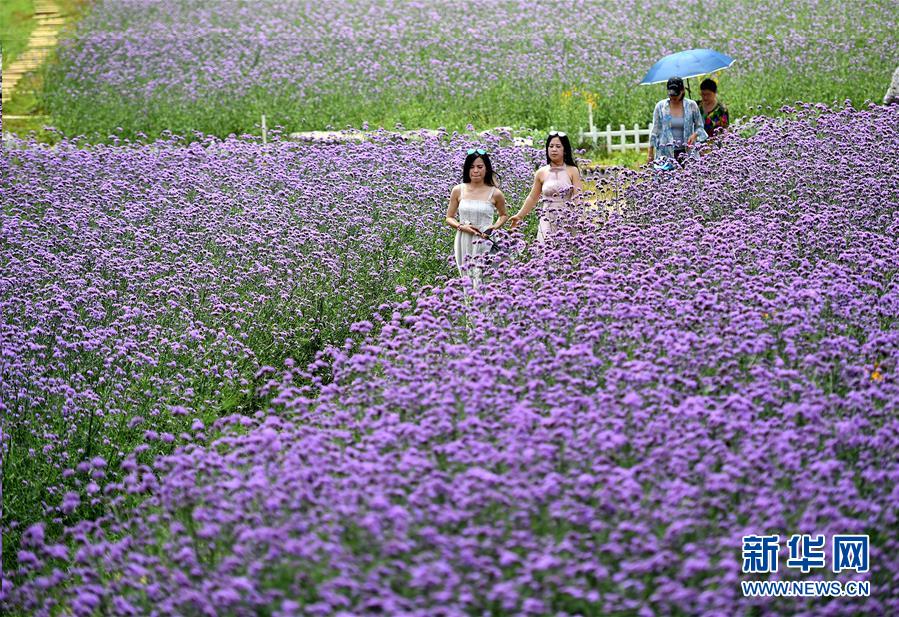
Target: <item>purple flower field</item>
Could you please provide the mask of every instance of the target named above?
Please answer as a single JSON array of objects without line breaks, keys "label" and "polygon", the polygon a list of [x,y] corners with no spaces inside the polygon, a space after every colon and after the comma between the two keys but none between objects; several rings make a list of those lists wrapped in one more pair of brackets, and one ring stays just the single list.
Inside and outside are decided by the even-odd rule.
[{"label": "purple flower field", "polygon": [[98,0],[64,46],[45,86],[45,101],[55,125],[72,135],[84,133],[103,140],[119,126],[131,137],[142,131],[153,137],[166,128],[187,136],[193,130],[220,135],[256,131],[261,114],[291,130],[370,125],[461,129],[471,121],[479,128],[501,126],[564,127],[572,133],[586,126],[585,96],[596,100],[596,124],[649,123],[654,103],[665,95],[661,87],[636,87],[649,67],[666,53],[705,46],[733,56],[737,63],[721,75],[721,94],[734,116],[753,115],[757,106],[776,108],[797,101],[881,100],[895,65],[899,18],[895,0],[858,1],[822,4],[814,0],[710,0],[673,6],[668,2],[533,2],[486,0],[475,3],[441,0],[424,2],[351,0],[310,3],[293,0],[197,0]]},{"label": "purple flower field", "polygon": [[[58,432],[45,418],[81,425],[86,407],[104,409],[103,436],[147,427],[109,409],[98,383],[105,376],[111,397],[147,387],[148,397],[188,406],[178,447],[168,456],[149,457],[144,444],[116,461],[88,456],[59,489],[59,521],[32,524],[24,531],[13,579],[4,579],[4,607],[24,614],[289,615],[886,615],[899,613],[899,198],[899,108],[833,109],[804,105],[776,119],[756,119],[748,136],[730,135],[722,147],[680,173],[632,172],[619,201],[622,214],[599,217],[487,269],[479,289],[423,271],[417,288],[379,308],[365,306],[367,252],[338,233],[334,252],[309,229],[322,217],[360,226],[369,243],[385,242],[407,221],[412,228],[381,268],[393,269],[407,252],[440,264],[450,242],[438,232],[445,193],[462,147],[368,145],[310,148],[226,142],[214,148],[26,149],[9,157],[16,174],[12,212],[3,210],[4,418],[11,418],[10,394],[28,404],[24,431]],[[208,409],[211,393],[186,398],[186,382],[143,367],[183,361],[211,387],[239,374],[227,362],[247,347],[239,332],[295,342],[286,291],[314,276],[295,249],[308,245],[328,282],[347,274],[347,301],[331,318],[342,325],[355,311],[369,314],[348,328],[358,338],[322,351],[308,368],[284,361],[252,385],[268,403],[254,414]],[[746,599],[739,590],[742,535],[867,533],[871,540],[871,597]],[[497,164],[519,201],[532,168],[525,151],[508,149]],[[144,423],[180,422],[180,406],[143,411]],[[299,157],[305,166],[328,165],[335,182],[324,185],[296,170]],[[769,578],[833,579],[829,569],[802,575],[785,568]],[[52,415],[42,411],[38,396],[57,405]],[[95,498],[91,517],[77,510]],[[369,230],[376,212],[387,219]]]},{"label": "purple flower field", "polygon": [[[85,148],[66,141],[55,149],[24,142],[2,152],[0,231],[0,409],[5,496],[3,523],[7,567],[15,557],[16,540],[24,525],[41,520],[56,526],[97,515],[105,485],[121,478],[120,460],[136,448],[148,460],[181,444],[192,425],[232,412],[250,413],[266,403],[254,391],[270,378],[271,366],[307,365],[321,348],[356,335],[349,327],[384,303],[408,298],[421,283],[453,274],[450,234],[435,222],[443,217],[450,188],[457,181],[468,138],[447,136],[411,144],[388,135],[372,143],[337,145],[205,140],[186,147],[179,141]],[[488,138],[510,195],[521,194],[532,170],[534,151],[500,146],[498,138]]]}]

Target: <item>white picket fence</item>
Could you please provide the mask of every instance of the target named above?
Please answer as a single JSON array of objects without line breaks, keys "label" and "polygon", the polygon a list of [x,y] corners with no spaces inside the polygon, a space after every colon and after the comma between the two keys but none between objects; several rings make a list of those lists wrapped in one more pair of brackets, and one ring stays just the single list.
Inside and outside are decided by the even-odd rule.
[{"label": "white picket fence", "polygon": [[[606,152],[632,150],[640,150],[649,148],[649,136],[652,130],[652,123],[646,128],[641,128],[639,124],[635,123],[632,129],[628,129],[624,124],[620,124],[618,130],[613,130],[610,123],[603,132],[592,126],[590,131],[580,131],[579,134],[581,143],[586,139],[591,140],[594,146],[601,144],[605,145]],[[645,140],[640,139],[645,136]]]},{"label": "white picket fence", "polygon": [[[579,131],[579,143],[583,143],[587,139],[591,140],[594,146],[603,143],[607,152],[645,149],[649,148],[649,136],[652,130],[652,122],[644,130],[636,122],[631,129],[627,129],[624,124],[620,124],[618,130],[613,130],[611,124],[607,124],[605,131],[599,131],[593,124],[592,108],[588,108],[589,131]],[[343,132],[330,131],[332,132],[317,132],[314,136],[336,139],[340,141],[353,140],[358,140],[362,138],[362,134],[348,136]],[[263,144],[267,144],[267,123],[265,114],[262,113],[260,126]],[[298,139],[311,134],[297,133],[292,133],[288,136],[293,139]],[[556,127],[550,127],[551,131]],[[645,136],[645,140],[640,139]]]},{"label": "white picket fence", "polygon": [[[582,144],[587,139],[591,140],[594,146],[605,144],[605,152],[648,149],[649,145],[649,139],[652,129],[652,122],[645,128],[641,128],[639,124],[635,123],[632,129],[628,129],[624,124],[620,124],[618,130],[613,130],[611,124],[607,124],[606,128],[603,132],[594,127],[592,107],[588,105],[588,115],[589,131],[579,131],[579,140]],[[640,139],[645,136],[645,140]]]}]

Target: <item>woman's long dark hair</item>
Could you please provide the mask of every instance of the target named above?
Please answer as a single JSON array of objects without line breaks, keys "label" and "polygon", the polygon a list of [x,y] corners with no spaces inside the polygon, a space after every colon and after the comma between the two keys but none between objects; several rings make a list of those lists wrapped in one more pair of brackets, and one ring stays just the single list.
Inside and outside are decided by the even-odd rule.
[{"label": "woman's long dark hair", "polygon": [[548,135],[545,144],[545,151],[547,164],[551,164],[548,150],[551,140],[555,138],[559,139],[563,147],[563,160],[566,165],[578,167],[573,158],[573,150],[567,135]]},{"label": "woman's long dark hair", "polygon": [[474,162],[477,158],[481,158],[484,163],[485,167],[484,183],[489,186],[497,186],[491,161],[488,154],[480,154],[477,152],[467,155],[463,165],[463,183],[471,183],[470,170]]}]

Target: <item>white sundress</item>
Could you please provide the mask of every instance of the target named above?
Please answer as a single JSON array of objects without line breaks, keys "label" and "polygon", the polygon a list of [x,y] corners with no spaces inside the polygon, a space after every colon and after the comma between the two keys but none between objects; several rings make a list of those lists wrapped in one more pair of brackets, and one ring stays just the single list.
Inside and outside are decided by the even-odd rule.
[{"label": "white sundress", "polygon": [[[477,267],[471,267],[465,263],[469,257],[483,254],[489,250],[490,244],[477,236],[457,230],[454,245],[455,261],[461,275],[468,274],[476,288],[480,281],[481,269]],[[463,184],[459,203],[458,218],[461,224],[471,225],[483,232],[493,224],[495,207],[492,201],[495,190],[494,187],[486,200],[464,199],[465,185]]]}]

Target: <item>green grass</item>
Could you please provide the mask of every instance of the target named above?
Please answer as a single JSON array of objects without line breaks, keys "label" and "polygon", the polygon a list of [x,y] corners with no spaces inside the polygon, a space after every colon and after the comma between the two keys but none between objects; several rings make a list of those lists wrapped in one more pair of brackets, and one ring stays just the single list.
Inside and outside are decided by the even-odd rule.
[{"label": "green grass", "polygon": [[[3,109],[4,115],[26,115],[39,113],[40,107],[37,95],[32,91],[35,87],[39,88],[41,84],[40,76],[33,74],[29,74],[22,77],[17,86],[11,99],[5,103]],[[11,131],[11,127],[7,126],[6,118],[4,118],[4,127]]]},{"label": "green grass", "polygon": [[646,163],[647,154],[647,150],[635,151],[636,150],[606,152],[604,148],[588,145],[583,154],[578,156],[589,159],[593,165],[605,167],[624,167],[635,169]]},{"label": "green grass", "polygon": [[[585,100],[564,96],[560,83],[558,96],[539,96],[525,91],[513,92],[516,84],[500,79],[491,90],[465,101],[439,96],[423,101],[415,97],[396,98],[389,94],[363,102],[354,95],[337,91],[323,99],[298,101],[288,86],[281,91],[258,87],[237,98],[220,91],[187,103],[174,93],[137,101],[118,92],[100,88],[73,97],[62,74],[67,69],[60,65],[50,70],[41,102],[53,117],[54,125],[68,135],[85,135],[92,141],[104,141],[115,127],[121,127],[120,137],[134,138],[141,132],[154,139],[167,130],[190,138],[192,131],[221,136],[245,133],[258,134],[261,115],[266,114],[268,127],[282,126],[289,131],[360,128],[366,123],[373,128],[440,128],[462,131],[470,124],[480,131],[502,126],[546,130],[552,127],[574,134],[589,127]],[[776,114],[781,106],[803,100],[830,104],[850,99],[857,106],[883,95],[881,85],[870,75],[861,75],[849,84],[837,84],[824,78],[796,78],[786,68],[761,75],[722,76],[719,95],[728,106],[732,117]],[[640,124],[645,127],[650,121],[655,103],[665,96],[662,86],[638,86],[623,82],[609,85],[608,95],[598,101],[593,115],[596,127]]]},{"label": "green grass", "polygon": [[2,66],[4,70],[26,49],[29,36],[35,27],[34,12],[34,0],[4,0],[0,5],[0,50],[2,50]]}]

